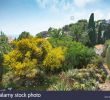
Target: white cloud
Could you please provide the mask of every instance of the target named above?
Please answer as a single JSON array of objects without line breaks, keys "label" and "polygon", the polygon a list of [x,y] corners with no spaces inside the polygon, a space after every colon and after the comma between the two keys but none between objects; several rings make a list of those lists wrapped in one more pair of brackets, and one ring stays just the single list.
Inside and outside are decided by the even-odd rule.
[{"label": "white cloud", "polygon": [[46,9],[48,9],[50,11],[55,13],[59,12],[59,10],[58,6],[60,3],[60,1],[58,0],[36,0],[37,4],[38,2],[39,7]]},{"label": "white cloud", "polygon": [[88,4],[98,2],[102,0],[74,0],[74,2],[75,6],[80,7],[84,7]]},{"label": "white cloud", "polygon": [[73,1],[75,0],[71,0],[72,2],[72,3],[68,1],[64,0],[36,0],[37,4],[38,2],[39,7],[44,8],[44,9],[49,8],[49,10],[54,12],[58,12],[63,10],[63,11],[67,10],[65,11],[70,10],[71,10],[71,9],[73,6]]},{"label": "white cloud", "polygon": [[101,19],[105,19],[103,18],[105,17],[103,12],[100,10],[96,10],[94,11],[95,19],[96,20]]},{"label": "white cloud", "polygon": [[93,11],[95,19],[95,20],[106,19],[106,20],[110,19],[110,14],[109,10],[104,10],[106,11],[99,9],[97,9]]},{"label": "white cloud", "polygon": [[108,12],[106,16],[106,19],[110,19],[110,12]]},{"label": "white cloud", "polygon": [[45,8],[46,8],[47,4],[48,4],[48,0],[36,0],[36,1],[39,5],[40,7]]},{"label": "white cloud", "polygon": [[87,6],[89,4],[94,4],[95,2],[95,4],[100,2],[102,0],[67,0],[69,1],[65,0],[36,0],[38,4],[41,8],[47,9],[47,10],[55,13],[62,12],[66,12],[64,11],[70,12],[74,12],[72,11],[77,10],[78,11],[79,10],[83,10],[85,6]]}]

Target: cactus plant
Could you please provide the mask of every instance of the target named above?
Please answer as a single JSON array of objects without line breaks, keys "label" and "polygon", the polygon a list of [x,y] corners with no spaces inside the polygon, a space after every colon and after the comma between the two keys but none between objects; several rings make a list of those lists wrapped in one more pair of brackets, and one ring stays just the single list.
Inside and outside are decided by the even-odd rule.
[{"label": "cactus plant", "polygon": [[109,69],[110,71],[110,46],[108,46],[106,54],[106,62]]}]

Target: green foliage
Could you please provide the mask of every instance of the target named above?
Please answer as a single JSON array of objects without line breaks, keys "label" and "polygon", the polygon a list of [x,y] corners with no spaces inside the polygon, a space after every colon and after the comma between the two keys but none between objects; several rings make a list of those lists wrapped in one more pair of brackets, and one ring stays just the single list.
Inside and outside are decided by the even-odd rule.
[{"label": "green foliage", "polygon": [[12,49],[8,42],[8,38],[2,31],[0,34],[0,82],[2,80],[3,68],[4,56],[2,55],[6,54],[12,50]]},{"label": "green foliage", "polygon": [[73,42],[73,43],[68,49],[66,55],[66,59],[65,57],[66,61],[65,59],[66,66],[73,68],[81,68],[85,66],[90,63],[92,59],[95,55],[95,54],[94,50],[88,48],[81,44],[82,43]]},{"label": "green foliage", "polygon": [[23,32],[19,35],[18,40],[19,40],[32,37],[29,32],[23,31],[25,32]]},{"label": "green foliage", "polygon": [[0,41],[0,52],[1,52],[6,54],[12,50],[12,48],[9,43],[1,43]]},{"label": "green foliage", "polygon": [[110,30],[110,23],[106,21],[105,20],[104,31],[103,37],[104,41],[105,41],[110,39],[110,32],[109,34]]},{"label": "green foliage", "polygon": [[64,48],[66,47],[67,49],[65,53],[65,59],[64,66],[66,67],[63,67],[65,70],[69,68],[73,68],[78,67],[76,68],[81,68],[85,66],[89,63],[90,63],[93,57],[95,57],[95,53],[93,49],[90,49],[86,47],[82,44],[78,42],[72,41],[72,38],[70,37],[66,38],[68,37],[64,37],[60,39],[52,38],[49,39],[50,43],[53,43],[51,44],[55,47],[62,46],[60,47]]},{"label": "green foliage", "polygon": [[40,33],[36,34],[36,37],[39,38],[43,38],[42,33],[41,31]]},{"label": "green foliage", "polygon": [[36,35],[37,38],[46,38],[50,36],[48,32],[49,31],[43,31],[37,34]]},{"label": "green foliage", "polygon": [[11,47],[8,42],[8,38],[2,31],[0,34],[0,53],[9,53],[7,52],[11,51]]},{"label": "green foliage", "polygon": [[107,49],[110,44],[110,40],[106,40],[105,45]]},{"label": "green foliage", "polygon": [[109,69],[110,69],[110,46],[108,46],[106,54],[106,62]]},{"label": "green foliage", "polygon": [[100,23],[98,30],[98,34],[97,43],[99,44],[103,43],[102,36],[102,31],[103,27],[102,29],[102,23]]},{"label": "green foliage", "polygon": [[96,37],[95,26],[94,17],[94,13],[92,13],[89,20],[88,27],[88,33],[90,41],[90,45],[93,46],[96,44]]},{"label": "green foliage", "polygon": [[97,38],[96,37],[98,45],[100,43],[105,43],[105,41],[110,39],[110,33],[109,35],[110,27],[110,23],[106,20],[99,20],[95,22],[96,26]]},{"label": "green foliage", "polygon": [[102,56],[97,56],[99,55],[95,56],[92,60],[91,63],[96,65],[99,66],[104,63],[104,60]]},{"label": "green foliage", "polygon": [[62,30],[63,30],[63,36],[70,37],[75,41],[83,43],[84,45],[88,45],[87,44],[89,40],[89,38],[87,32],[87,23],[88,25],[87,20],[80,20],[76,23],[64,26]]},{"label": "green foliage", "polygon": [[1,30],[0,35],[0,43],[7,43],[8,42],[8,38]]},{"label": "green foliage", "polygon": [[82,42],[83,44],[84,40],[83,42],[82,37],[85,38],[87,38],[83,36],[86,36],[86,33],[85,33],[87,25],[87,21],[85,20],[79,20],[78,22],[70,26],[70,35],[74,38],[72,39],[78,42]]},{"label": "green foliage", "polygon": [[60,29],[49,28],[48,33],[51,37],[56,38],[61,38],[63,35],[63,31]]},{"label": "green foliage", "polygon": [[59,38],[61,39],[57,38],[50,38],[48,39],[50,43],[51,43],[53,47],[59,47],[59,46],[63,47],[67,47],[68,48],[73,42],[72,37],[68,36],[69,37],[64,36],[64,37]]}]

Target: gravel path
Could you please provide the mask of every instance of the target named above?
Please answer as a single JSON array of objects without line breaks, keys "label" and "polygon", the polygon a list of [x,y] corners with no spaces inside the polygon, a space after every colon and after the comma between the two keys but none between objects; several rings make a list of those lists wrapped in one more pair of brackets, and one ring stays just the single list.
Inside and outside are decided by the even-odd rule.
[{"label": "gravel path", "polygon": [[102,91],[110,91],[110,82],[105,82],[104,84],[100,84],[99,86],[99,90]]}]

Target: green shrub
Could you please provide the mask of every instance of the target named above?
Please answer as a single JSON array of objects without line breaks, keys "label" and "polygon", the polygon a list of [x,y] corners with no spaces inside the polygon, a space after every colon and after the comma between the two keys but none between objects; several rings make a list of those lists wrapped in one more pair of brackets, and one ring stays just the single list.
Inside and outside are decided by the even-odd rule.
[{"label": "green shrub", "polygon": [[102,56],[98,56],[98,55],[94,57],[91,61],[91,63],[98,66],[103,63],[104,63],[104,58]]},{"label": "green shrub", "polygon": [[60,47],[64,48],[66,47],[67,49],[65,55],[65,59],[63,70],[67,70],[71,68],[82,68],[87,65],[87,64],[91,62],[92,59],[95,55],[95,53],[93,49],[92,48],[88,48],[82,44],[78,42],[73,41],[71,37],[63,37],[59,39],[57,38],[49,38],[50,43],[55,47],[61,46]]},{"label": "green shrub", "polygon": [[[45,85],[44,79],[45,80],[41,74],[39,73],[42,71],[46,72],[47,71],[52,74],[55,72],[57,73],[61,71],[62,67],[63,67],[62,64],[65,59],[65,58],[64,54],[66,49],[62,49],[61,47],[53,48],[49,42],[46,39],[33,38],[29,39],[23,39],[15,42],[14,45],[16,45],[14,49],[15,50],[13,50],[7,54],[4,55],[4,65],[5,69],[8,69],[6,73],[5,73],[3,78],[3,82],[5,86],[6,87],[11,86],[7,84],[11,84],[13,83],[17,85],[18,86],[25,86],[25,84],[27,84],[26,86],[31,86],[28,84],[34,85],[36,83],[37,85],[42,84],[43,84],[43,81]],[[13,73],[11,76],[9,74],[10,72]]]},{"label": "green shrub", "polygon": [[73,43],[68,49],[66,55],[65,62],[66,66],[70,67],[71,68],[82,68],[91,62],[92,59],[95,55],[95,53],[93,49],[90,49],[81,44],[82,43],[73,42]]},{"label": "green shrub", "polygon": [[65,47],[70,47],[70,46],[73,42],[72,37],[68,36],[69,37],[63,37],[59,39],[60,38],[50,38],[48,39],[50,43],[51,43],[53,47],[60,47],[58,46]]}]

